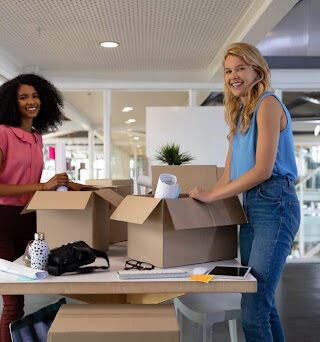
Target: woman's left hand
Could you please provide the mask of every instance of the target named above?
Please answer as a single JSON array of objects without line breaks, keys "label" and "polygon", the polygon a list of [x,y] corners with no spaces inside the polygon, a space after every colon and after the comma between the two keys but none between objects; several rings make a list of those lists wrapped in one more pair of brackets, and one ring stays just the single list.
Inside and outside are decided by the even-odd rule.
[{"label": "woman's left hand", "polygon": [[189,197],[193,198],[205,203],[209,203],[215,200],[213,192],[210,192],[202,190],[199,188],[197,187],[195,188],[189,192]]}]

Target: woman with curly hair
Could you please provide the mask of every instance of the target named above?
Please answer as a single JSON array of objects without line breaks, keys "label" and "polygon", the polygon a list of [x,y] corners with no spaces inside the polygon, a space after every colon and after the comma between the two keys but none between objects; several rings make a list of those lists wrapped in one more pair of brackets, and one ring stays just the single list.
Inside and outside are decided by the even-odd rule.
[{"label": "woman with curly hair", "polygon": [[[61,95],[50,82],[37,75],[31,74],[23,74],[3,84],[0,88],[0,258],[12,261],[22,255],[27,244],[33,237],[36,230],[36,219],[35,214],[19,215],[23,208],[33,195],[35,191],[44,190],[53,190],[60,186],[68,186],[68,177],[65,173],[56,175],[45,183],[40,183],[43,166],[42,139],[40,134],[46,132],[51,128],[56,128],[57,124],[61,122],[62,115],[61,110],[63,103]],[[3,310],[1,320],[0,342],[11,342],[9,323],[23,317],[24,295],[3,295]]]},{"label": "woman with curly hair", "polygon": [[293,241],[299,227],[300,217],[300,209],[294,185],[297,174],[290,114],[284,104],[271,90],[269,67],[257,48],[246,43],[233,43],[227,49],[223,60],[225,87],[225,118],[230,130],[229,139],[229,151],[227,155],[224,174],[210,192],[195,188],[190,192],[190,196],[203,202],[211,202],[243,193],[243,205],[249,223],[240,226],[240,251],[242,264],[252,266],[252,274],[257,278],[257,293],[243,294],[241,303],[242,315],[242,324],[247,342],[284,342],[285,338],[275,304],[274,294]]}]

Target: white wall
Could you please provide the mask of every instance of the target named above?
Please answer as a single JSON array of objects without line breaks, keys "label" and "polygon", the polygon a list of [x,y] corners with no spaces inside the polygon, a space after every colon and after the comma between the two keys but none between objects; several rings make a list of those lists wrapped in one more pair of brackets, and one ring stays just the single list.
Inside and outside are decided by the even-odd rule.
[{"label": "white wall", "polygon": [[224,120],[224,106],[208,106],[206,107],[146,107],[146,152],[148,160],[154,165],[158,163],[154,160],[155,153],[160,145],[173,142],[179,144],[182,152],[188,152],[196,158],[191,164],[215,164],[219,166],[224,166],[228,148],[228,139],[227,141],[228,128]]}]

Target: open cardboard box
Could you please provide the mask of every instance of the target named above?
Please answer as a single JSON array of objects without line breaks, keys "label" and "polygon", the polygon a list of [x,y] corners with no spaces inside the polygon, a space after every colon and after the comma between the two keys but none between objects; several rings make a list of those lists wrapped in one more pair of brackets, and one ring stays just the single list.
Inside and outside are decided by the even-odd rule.
[{"label": "open cardboard box", "polygon": [[48,342],[68,342],[72,341],[83,342],[91,341],[100,342],[110,341],[115,342],[164,342],[179,342],[179,328],[173,305],[139,305],[127,304],[91,305],[62,305],[48,333]]},{"label": "open cardboard box", "polygon": [[[125,197],[125,196],[133,194],[133,179],[116,179],[107,178],[103,179],[89,179],[85,181],[85,184],[94,186],[99,187],[112,187],[117,186],[117,191],[121,196]],[[114,243],[122,241],[126,241],[128,237],[127,230],[127,223],[118,221],[111,220],[109,229],[110,233],[110,243]],[[116,207],[111,204],[110,214],[112,214]]]},{"label": "open cardboard box", "polygon": [[117,188],[113,188],[107,188],[94,191],[70,191],[66,192],[50,191],[40,191],[36,192],[29,203],[27,204],[22,213],[23,214],[36,210],[37,214],[37,231],[45,233],[45,239],[51,249],[73,241],[83,240],[92,247],[104,251],[109,248],[110,204],[117,207],[124,198],[116,192]]},{"label": "open cardboard box", "polygon": [[[128,222],[128,257],[141,261],[147,262],[162,268],[229,259],[237,257],[237,224],[246,223],[246,217],[238,197],[234,197],[206,204],[183,195],[176,199],[158,199],[147,196],[127,196],[120,204],[111,216],[111,219]],[[216,182],[218,178],[218,171],[216,166],[211,165],[201,166],[189,166],[161,167],[161,173],[170,173],[176,175],[183,192],[188,192],[194,187],[200,184],[202,188],[209,190]],[[153,183],[158,181],[155,177]],[[177,168],[176,172],[172,169]]]},{"label": "open cardboard box", "polygon": [[157,165],[151,167],[152,173],[152,193],[155,193],[156,188],[160,174],[167,173],[176,175],[178,184],[181,188],[181,193],[189,193],[193,188],[197,186],[203,190],[210,191],[219,178],[223,175],[224,168],[213,165]]}]

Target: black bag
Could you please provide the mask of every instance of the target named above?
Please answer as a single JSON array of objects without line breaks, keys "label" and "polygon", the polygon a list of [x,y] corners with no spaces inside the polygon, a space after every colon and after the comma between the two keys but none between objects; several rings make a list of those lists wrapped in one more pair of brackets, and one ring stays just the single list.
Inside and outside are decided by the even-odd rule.
[{"label": "black bag", "polygon": [[[64,273],[68,272],[85,273],[89,273],[96,269],[109,269],[109,259],[106,253],[92,248],[83,241],[76,241],[51,250],[49,255],[48,264],[48,271],[51,275],[58,276]],[[103,257],[107,262],[107,266],[99,266],[79,267],[81,266],[93,263],[97,257]]]}]

